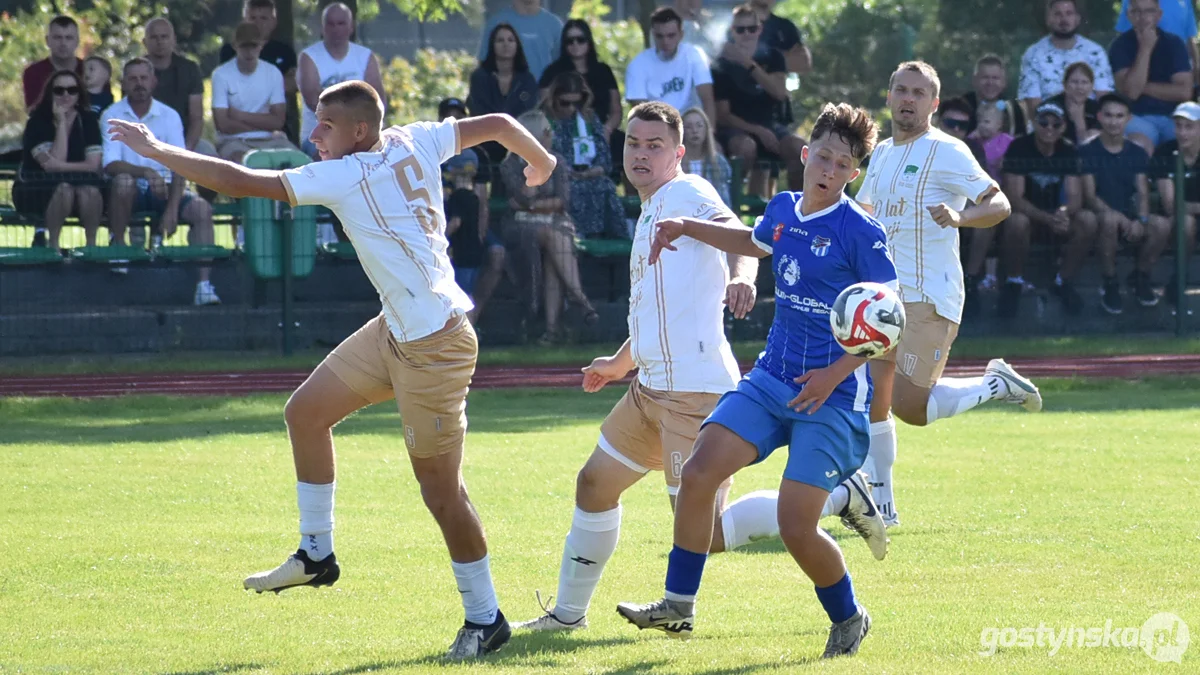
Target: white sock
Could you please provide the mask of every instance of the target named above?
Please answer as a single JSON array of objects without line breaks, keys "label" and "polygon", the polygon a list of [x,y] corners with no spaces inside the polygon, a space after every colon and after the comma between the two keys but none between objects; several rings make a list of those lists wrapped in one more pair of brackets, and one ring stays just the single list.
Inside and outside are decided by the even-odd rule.
[{"label": "white sock", "polygon": [[572,623],[586,615],[591,599],[602,575],[604,567],[616,548],[620,531],[621,509],[619,505],[614,509],[597,513],[587,513],[576,507],[571,528],[565,540],[559,578],[558,592],[553,612],[560,621]]},{"label": "white sock", "polygon": [[490,563],[489,556],[485,555],[482,559],[468,563],[451,563],[461,597],[467,621],[483,626],[488,626],[496,621],[498,610],[498,604],[490,572]]},{"label": "white sock", "polygon": [[333,518],[335,482],[327,484],[316,484],[297,482],[297,501],[300,514],[299,525],[301,540],[299,548],[305,551],[312,561],[321,561],[333,552]]},{"label": "white sock", "polygon": [[778,513],[779,491],[764,490],[747,493],[728,506],[721,516],[725,550],[730,551],[755,541],[779,536]]},{"label": "white sock", "polygon": [[892,469],[896,459],[897,449],[894,418],[890,416],[885,421],[872,423],[870,427],[871,435],[869,453],[869,459],[873,462],[875,471],[871,475],[873,497],[880,511],[886,519],[894,518],[896,513],[893,492]]},{"label": "white sock", "polygon": [[827,499],[821,514],[821,518],[838,515],[841,511],[847,507],[850,498],[849,489],[845,484],[836,487]]},{"label": "white sock", "polygon": [[927,406],[927,421],[931,423],[963,413],[987,401],[1000,397],[1007,390],[997,376],[986,376],[971,378],[942,378],[937,381],[931,391]]}]

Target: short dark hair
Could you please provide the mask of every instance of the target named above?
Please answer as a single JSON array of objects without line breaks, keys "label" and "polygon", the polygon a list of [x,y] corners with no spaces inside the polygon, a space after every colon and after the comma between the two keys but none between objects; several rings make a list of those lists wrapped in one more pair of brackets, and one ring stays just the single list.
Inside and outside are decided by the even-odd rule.
[{"label": "short dark hair", "polygon": [[93,54],[85,58],[83,63],[92,62],[98,62],[109,74],[111,77],[112,71],[112,64],[107,58]]},{"label": "short dark hair", "polygon": [[1057,4],[1065,2],[1073,5],[1077,12],[1079,9],[1077,0],[1046,0],[1045,10],[1048,12]]},{"label": "short dark hair", "polygon": [[1067,80],[1077,71],[1082,72],[1090,80],[1094,83],[1096,78],[1093,68],[1085,62],[1080,61],[1069,64],[1064,70],[1062,82],[1065,88]]},{"label": "short dark hair", "polygon": [[383,116],[383,103],[379,95],[371,85],[361,80],[350,80],[332,85],[320,93],[318,102],[326,106],[337,104],[343,105],[354,113],[358,121],[366,122],[372,129],[377,130],[381,128]]},{"label": "short dark hair", "polygon": [[269,9],[273,12],[276,11],[276,6],[274,0],[246,0],[243,7],[243,15],[251,9]]},{"label": "short dark hair", "polygon": [[79,27],[77,21],[72,17],[65,15],[57,15],[49,22],[48,27],[58,26],[63,28],[74,27],[78,31]]},{"label": "short dark hair", "polygon": [[672,22],[677,23],[682,29],[682,18],[672,7],[660,7],[653,12],[650,16],[650,21],[651,25],[659,25]]},{"label": "short dark hair", "polygon": [[1127,111],[1131,111],[1131,105],[1129,100],[1123,96],[1115,92],[1110,92],[1098,98],[1097,103],[1098,109],[1102,109],[1106,104],[1113,103],[1123,106]]},{"label": "short dark hair", "polygon": [[987,53],[979,58],[975,64],[974,72],[978,72],[982,68],[988,66],[998,66],[1002,68],[1006,68],[1006,63],[1000,56],[994,53]]},{"label": "short dark hair", "polygon": [[889,92],[892,87],[896,76],[901,72],[909,71],[918,73],[930,80],[932,84],[932,98],[938,98],[940,90],[940,79],[936,70],[933,66],[923,61],[907,61],[899,64],[889,79]]},{"label": "short dark hair", "polygon": [[844,103],[834,104],[826,103],[817,118],[810,135],[813,142],[827,136],[836,135],[850,147],[851,155],[860,161],[873,151],[878,137],[879,128],[867,110]]},{"label": "short dark hair", "polygon": [[659,101],[646,101],[635,106],[630,110],[627,120],[639,119],[644,121],[659,122],[665,123],[674,133],[677,144],[683,138],[683,126],[682,117],[678,110],[669,104]]},{"label": "short dark hair", "polygon": [[122,77],[126,74],[129,68],[138,65],[142,65],[148,67],[152,75],[157,74],[151,61],[144,57],[134,57],[124,63],[122,71]]},{"label": "short dark hair", "polygon": [[964,114],[969,118],[974,117],[975,112],[967,101],[960,97],[956,97],[942,102],[939,107],[939,113],[944,114],[948,112],[958,112]]}]

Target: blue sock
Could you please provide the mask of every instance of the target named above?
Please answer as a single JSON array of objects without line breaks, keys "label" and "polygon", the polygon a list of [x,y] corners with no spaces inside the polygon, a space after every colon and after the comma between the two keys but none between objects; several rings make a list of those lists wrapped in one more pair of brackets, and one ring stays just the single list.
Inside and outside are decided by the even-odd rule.
[{"label": "blue sock", "polygon": [[832,623],[840,623],[852,617],[858,611],[850,576],[848,572],[838,582],[828,587],[815,587],[816,594]]},{"label": "blue sock", "polygon": [[669,554],[665,597],[670,600],[688,602],[694,602],[700,584],[707,555],[706,553],[696,553],[683,549],[676,545]]}]

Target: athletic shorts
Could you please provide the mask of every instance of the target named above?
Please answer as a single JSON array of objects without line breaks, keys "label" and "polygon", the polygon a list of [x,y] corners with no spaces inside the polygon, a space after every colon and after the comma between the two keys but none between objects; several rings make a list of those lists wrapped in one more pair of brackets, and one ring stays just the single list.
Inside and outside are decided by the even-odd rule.
[{"label": "athletic shorts", "polygon": [[718,394],[700,393],[666,392],[646,388],[635,378],[624,395],[602,423],[598,444],[601,450],[634,471],[644,474],[651,470],[663,470],[670,496],[677,494],[683,464],[691,455],[694,442],[705,419],[713,410],[719,398]]},{"label": "athletic shorts", "polygon": [[350,388],[372,403],[396,399],[404,427],[405,441],[409,454],[416,458],[433,458],[462,448],[467,426],[466,413],[466,397],[476,363],[478,348],[475,331],[463,315],[455,317],[442,329],[427,337],[404,343],[396,341],[382,315],[370,321],[335,348],[323,362]]},{"label": "athletic shorts", "polygon": [[932,303],[906,303],[904,305],[906,321],[904,330],[897,347],[879,360],[895,362],[900,375],[918,387],[930,389],[943,373],[951,349],[960,325],[938,314]]},{"label": "athletic shorts", "polygon": [[868,413],[851,411],[824,405],[814,414],[796,412],[787,405],[797,394],[792,388],[765,371],[756,367],[740,381],[736,389],[724,395],[704,424],[720,424],[755,447],[758,455],[754,465],[768,458],[777,448],[788,445],[789,455],[782,478],[817,487],[830,492],[859,469],[867,457],[870,441]]}]

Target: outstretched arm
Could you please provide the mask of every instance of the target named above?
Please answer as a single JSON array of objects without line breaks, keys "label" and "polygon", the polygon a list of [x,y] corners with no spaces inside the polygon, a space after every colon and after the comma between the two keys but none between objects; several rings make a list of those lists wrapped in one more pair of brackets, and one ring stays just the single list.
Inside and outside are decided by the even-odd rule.
[{"label": "outstretched arm", "polygon": [[509,115],[500,113],[462,119],[457,122],[461,147],[465,148],[491,141],[498,142],[507,149],[525,159],[529,165],[525,171],[528,186],[540,185],[550,178],[558,161],[525,128]]},{"label": "outstretched arm", "polygon": [[649,264],[655,264],[664,249],[672,251],[677,250],[672,242],[682,236],[687,236],[720,250],[736,255],[757,258],[766,257],[769,253],[754,243],[751,230],[740,224],[714,222],[689,218],[677,218],[658,221],[648,260]]}]

